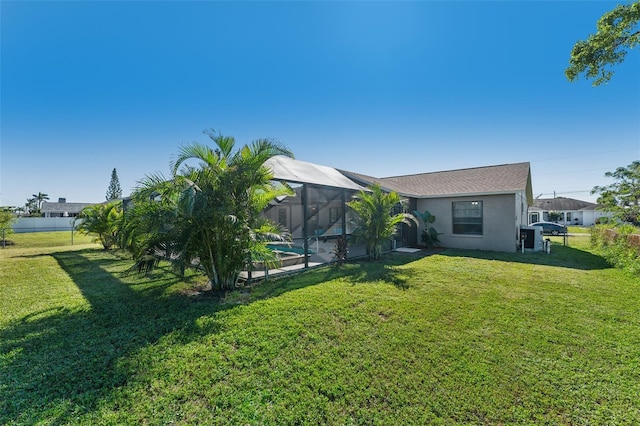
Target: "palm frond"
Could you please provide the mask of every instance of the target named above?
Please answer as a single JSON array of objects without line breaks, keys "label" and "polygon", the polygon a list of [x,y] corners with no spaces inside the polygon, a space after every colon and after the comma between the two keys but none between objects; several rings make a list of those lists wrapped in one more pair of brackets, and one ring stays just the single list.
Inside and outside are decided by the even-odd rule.
[{"label": "palm frond", "polygon": [[202,133],[206,134],[217,147],[220,153],[220,158],[230,157],[232,152],[235,145],[235,138],[228,136],[223,136],[220,132],[216,133],[215,129],[208,129]]},{"label": "palm frond", "polygon": [[144,202],[150,200],[164,199],[169,197],[173,189],[173,185],[172,181],[167,179],[162,173],[157,172],[152,174],[147,175],[142,179],[138,181],[132,195],[134,202]]},{"label": "palm frond", "polygon": [[219,155],[213,150],[209,146],[197,143],[192,143],[190,144],[181,146],[175,159],[170,162],[170,168],[174,176],[178,174],[178,171],[185,162],[189,160],[197,160],[199,161],[208,167],[216,167],[219,160]]},{"label": "palm frond", "polygon": [[253,156],[260,158],[260,159],[264,158],[265,161],[269,158],[277,155],[281,155],[286,156],[291,158],[295,158],[293,152],[290,150],[283,144],[273,139],[265,138],[261,138],[253,141],[251,145],[251,152]]},{"label": "palm frond", "polygon": [[134,273],[142,275],[147,275],[152,273],[158,266],[161,259],[154,255],[147,255],[135,260],[134,264],[129,268],[123,272],[124,277]]}]

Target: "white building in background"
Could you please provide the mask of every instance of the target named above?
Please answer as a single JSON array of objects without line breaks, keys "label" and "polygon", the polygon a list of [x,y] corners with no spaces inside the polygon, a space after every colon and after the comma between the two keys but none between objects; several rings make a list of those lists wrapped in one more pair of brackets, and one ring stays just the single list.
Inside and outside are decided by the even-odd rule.
[{"label": "white building in background", "polygon": [[76,217],[80,213],[82,209],[96,203],[71,203],[66,201],[66,198],[59,198],[57,202],[49,202],[45,201],[42,203],[41,210],[43,217],[49,218],[58,217]]},{"label": "white building in background", "polygon": [[529,209],[529,223],[544,221],[549,221],[549,213],[557,213],[561,216],[556,222],[561,224],[583,226],[592,226],[602,217],[611,218],[611,213],[600,210],[598,204],[570,198],[559,197],[557,198],[541,198],[535,199],[533,205]]},{"label": "white building in background", "polygon": [[41,208],[42,217],[19,217],[13,225],[13,229],[15,233],[38,232],[63,231],[71,231],[73,228],[73,220],[78,216],[82,209],[96,203],[68,203],[65,198],[59,198],[58,202],[43,202]]}]

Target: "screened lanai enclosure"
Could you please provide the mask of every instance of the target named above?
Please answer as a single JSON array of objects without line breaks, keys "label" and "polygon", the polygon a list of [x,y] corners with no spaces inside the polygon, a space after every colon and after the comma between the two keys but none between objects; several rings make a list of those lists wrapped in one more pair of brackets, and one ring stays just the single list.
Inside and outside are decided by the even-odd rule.
[{"label": "screened lanai enclosure", "polygon": [[[306,267],[332,262],[336,260],[334,249],[339,238],[344,236],[348,245],[347,258],[355,258],[368,255],[365,244],[356,240],[352,235],[357,225],[356,216],[347,203],[355,198],[358,192],[366,189],[333,168],[297,160],[282,156],[275,156],[264,164],[272,170],[275,181],[281,182],[291,188],[293,195],[279,197],[271,202],[263,213],[269,219],[285,228],[291,235],[291,243],[273,243],[272,247],[281,258],[283,267],[295,265]],[[397,235],[385,245],[386,250],[416,243],[416,226],[403,224],[399,227]],[[402,212],[402,207],[398,205],[393,213]]]},{"label": "screened lanai enclosure", "polygon": [[293,190],[293,195],[279,197],[271,202],[263,214],[272,221],[279,224],[291,234],[291,243],[273,243],[272,248],[278,253],[284,267],[297,264],[306,267],[335,261],[334,249],[338,238],[345,237],[348,242],[348,257],[357,257],[366,255],[366,247],[362,244],[356,244],[351,235],[356,226],[354,214],[346,204],[354,198],[358,191],[365,188],[352,181],[333,168],[296,160],[282,156],[276,156],[267,161],[266,166],[273,170],[274,180],[285,184]]}]

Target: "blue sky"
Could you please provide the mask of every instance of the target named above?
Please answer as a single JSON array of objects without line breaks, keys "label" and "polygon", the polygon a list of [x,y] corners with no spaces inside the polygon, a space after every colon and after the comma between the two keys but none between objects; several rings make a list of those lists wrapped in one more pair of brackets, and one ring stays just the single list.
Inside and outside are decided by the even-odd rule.
[{"label": "blue sky", "polygon": [[594,32],[596,20],[616,2],[495,1],[491,2],[208,2],[130,1],[105,2],[1,1],[0,150],[0,205],[23,205],[31,194],[42,192],[74,202],[103,202],[112,171],[116,167],[125,195],[147,174],[168,171],[168,165],[182,143],[208,141],[201,131],[210,127],[235,137],[240,145],[265,136],[286,144],[299,159],[380,177],[526,161],[531,161],[534,195],[570,197],[594,201],[588,190],[610,182],[603,174],[640,158],[640,52],[632,51],[609,84],[595,88],[586,79],[570,84],[563,75],[574,42]]}]

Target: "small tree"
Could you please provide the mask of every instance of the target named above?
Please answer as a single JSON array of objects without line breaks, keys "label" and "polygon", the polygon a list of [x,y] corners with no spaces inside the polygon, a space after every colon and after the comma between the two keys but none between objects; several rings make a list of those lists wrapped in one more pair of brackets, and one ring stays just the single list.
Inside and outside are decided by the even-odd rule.
[{"label": "small tree", "polygon": [[107,250],[118,244],[123,222],[123,218],[122,203],[118,201],[113,201],[108,203],[91,205],[84,208],[74,220],[74,228],[79,232],[86,234],[94,234],[103,246],[105,250]]},{"label": "small tree", "polygon": [[400,197],[396,192],[385,193],[377,183],[370,187],[371,192],[364,191],[360,191],[356,199],[348,203],[357,215],[357,220],[358,226],[353,234],[357,240],[366,242],[367,252],[370,259],[378,260],[381,255],[384,242],[389,241],[392,236],[396,233],[398,225],[402,223],[417,223],[416,217],[408,213],[400,213],[392,215],[393,208],[402,201]]},{"label": "small tree", "polygon": [[605,176],[613,178],[617,181],[607,186],[597,186],[592,189],[591,194],[599,193],[600,195],[597,201],[603,206],[603,210],[611,212],[621,221],[631,223],[640,227],[640,161],[635,161],[626,167],[619,167],[615,171],[605,173]]},{"label": "small tree", "polygon": [[114,168],[112,172],[111,177],[110,183],[106,195],[106,200],[109,201],[118,199],[122,197],[122,191],[117,173],[116,168]]},{"label": "small tree", "polygon": [[2,239],[2,245],[6,244],[6,237],[12,234],[13,232],[12,226],[15,220],[15,217],[11,210],[7,208],[0,208],[0,239]]}]

